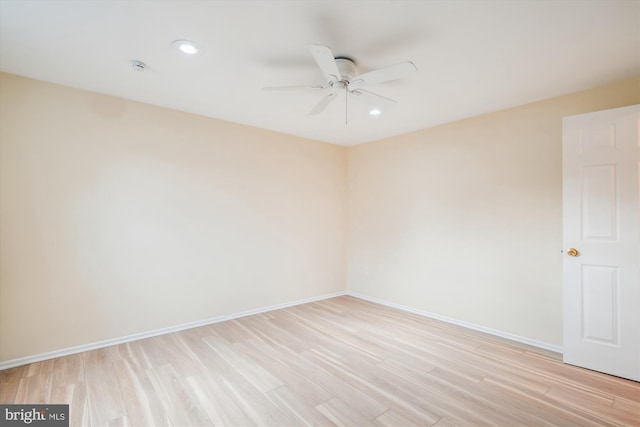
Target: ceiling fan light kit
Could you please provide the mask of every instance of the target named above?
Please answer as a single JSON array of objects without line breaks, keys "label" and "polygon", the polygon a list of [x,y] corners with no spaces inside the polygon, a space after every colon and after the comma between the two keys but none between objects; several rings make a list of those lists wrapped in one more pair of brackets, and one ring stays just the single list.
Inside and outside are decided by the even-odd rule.
[{"label": "ceiling fan light kit", "polygon": [[309,49],[325,78],[326,84],[318,86],[290,86],[264,87],[263,90],[289,90],[310,89],[330,92],[322,97],[309,113],[309,115],[316,115],[321,114],[340,92],[345,91],[345,123],[348,123],[348,101],[349,97],[358,99],[368,106],[369,115],[374,116],[382,114],[384,110],[394,105],[395,101],[362,88],[369,85],[378,84],[409,77],[417,72],[417,68],[412,62],[407,61],[361,74],[357,74],[357,67],[352,58],[340,56],[336,58],[329,47],[312,44]]}]

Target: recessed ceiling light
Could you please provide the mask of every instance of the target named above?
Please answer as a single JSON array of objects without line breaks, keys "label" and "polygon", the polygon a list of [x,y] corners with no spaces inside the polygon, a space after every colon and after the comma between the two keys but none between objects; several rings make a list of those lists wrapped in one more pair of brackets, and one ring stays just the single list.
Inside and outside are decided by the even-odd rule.
[{"label": "recessed ceiling light", "polygon": [[381,114],[381,110],[377,109],[373,109],[369,111],[369,114],[373,116],[376,116]]},{"label": "recessed ceiling light", "polygon": [[198,53],[198,49],[194,42],[187,40],[176,40],[172,42],[172,46],[176,47],[178,49],[182,52],[186,54],[193,55],[197,53]]}]

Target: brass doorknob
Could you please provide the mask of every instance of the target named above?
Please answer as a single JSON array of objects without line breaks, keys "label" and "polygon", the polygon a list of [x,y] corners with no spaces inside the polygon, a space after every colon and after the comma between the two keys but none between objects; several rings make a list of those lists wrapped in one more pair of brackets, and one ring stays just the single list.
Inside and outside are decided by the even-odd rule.
[{"label": "brass doorknob", "polygon": [[580,253],[577,249],[573,248],[571,248],[567,250],[567,253],[569,256],[576,257],[580,255]]}]

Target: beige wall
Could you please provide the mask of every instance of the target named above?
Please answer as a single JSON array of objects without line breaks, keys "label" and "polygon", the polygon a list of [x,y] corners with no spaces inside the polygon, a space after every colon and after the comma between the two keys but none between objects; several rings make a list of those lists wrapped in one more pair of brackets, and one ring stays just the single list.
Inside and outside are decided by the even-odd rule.
[{"label": "beige wall", "polygon": [[634,79],[607,86],[350,148],[348,152],[349,178],[354,188],[349,195],[348,290],[388,301],[554,345],[562,344],[561,281],[562,243],[561,118],[565,116],[640,103],[640,79]]},{"label": "beige wall", "polygon": [[0,77],[0,361],[16,358],[344,290],[345,284],[346,191],[346,148],[335,146],[14,76],[1,73]]}]

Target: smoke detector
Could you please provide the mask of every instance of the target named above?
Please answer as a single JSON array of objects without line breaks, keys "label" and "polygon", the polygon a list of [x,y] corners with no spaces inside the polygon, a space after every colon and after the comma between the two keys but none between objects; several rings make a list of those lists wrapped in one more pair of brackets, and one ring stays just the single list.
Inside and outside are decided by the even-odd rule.
[{"label": "smoke detector", "polygon": [[141,72],[145,70],[146,66],[147,65],[143,62],[138,60],[132,60],[131,62],[132,68],[136,71]]}]

